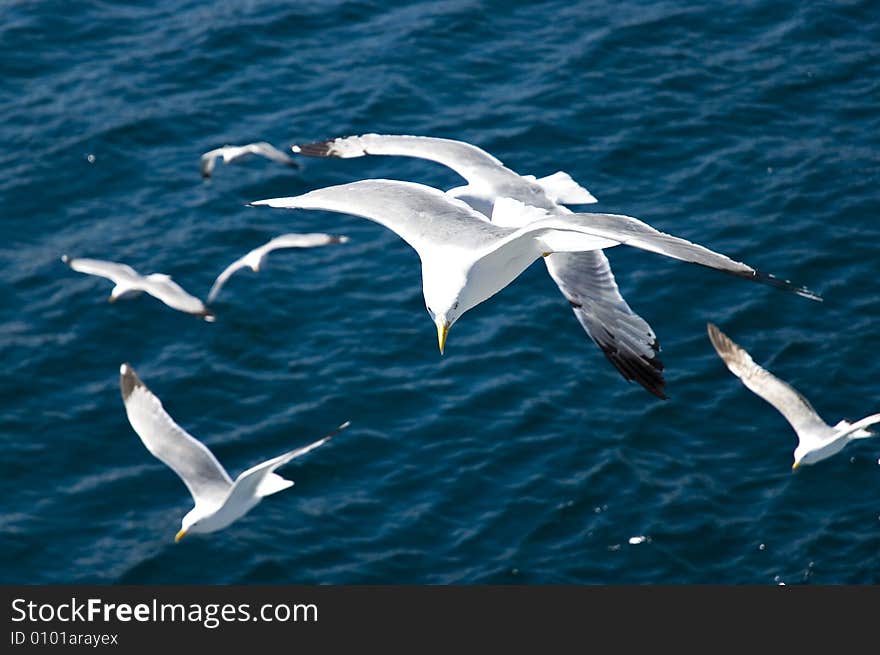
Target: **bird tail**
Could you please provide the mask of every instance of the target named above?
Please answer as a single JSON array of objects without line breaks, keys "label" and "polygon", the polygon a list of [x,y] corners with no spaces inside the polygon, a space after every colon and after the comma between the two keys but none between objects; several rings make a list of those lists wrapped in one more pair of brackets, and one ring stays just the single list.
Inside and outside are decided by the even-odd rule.
[{"label": "bird tail", "polygon": [[564,204],[589,204],[596,203],[597,199],[586,189],[577,183],[569,174],[562,171],[559,171],[551,175],[536,179],[535,182],[542,187],[547,195],[555,201]]},{"label": "bird tail", "polygon": [[875,433],[868,430],[867,428],[875,424],[880,423],[880,414],[874,414],[853,423],[846,422],[840,436],[845,435],[852,439],[860,439],[875,436]]},{"label": "bird tail", "polygon": [[284,490],[294,485],[294,481],[288,480],[273,472],[268,474],[260,483],[256,490],[256,495],[261,498],[265,497]]}]

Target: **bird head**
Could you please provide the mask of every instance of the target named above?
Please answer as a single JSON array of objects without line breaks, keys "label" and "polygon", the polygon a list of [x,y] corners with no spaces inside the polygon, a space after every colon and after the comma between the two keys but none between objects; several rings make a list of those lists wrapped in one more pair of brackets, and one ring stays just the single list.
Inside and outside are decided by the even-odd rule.
[{"label": "bird head", "polygon": [[447,335],[450,328],[465,310],[461,310],[461,301],[456,297],[446,297],[435,295],[429,298],[426,292],[425,297],[427,310],[436,326],[438,338],[438,343],[441,355],[444,353]]},{"label": "bird head", "polygon": [[195,508],[194,508],[184,516],[181,522],[181,528],[176,534],[174,540],[177,543],[190,533],[196,533],[208,531],[201,529],[201,524],[205,516]]},{"label": "bird head", "polygon": [[480,268],[472,263],[458,267],[446,260],[441,260],[438,266],[428,266],[423,262],[423,290],[426,307],[437,328],[438,342],[442,354],[445,347],[446,336],[450,328],[465,312],[479,304],[501,289],[508,280],[499,281],[493,276],[485,276]]},{"label": "bird head", "polygon": [[802,464],[804,459],[807,454],[807,449],[803,447],[800,443],[793,453],[793,458],[792,471],[797,470]]}]

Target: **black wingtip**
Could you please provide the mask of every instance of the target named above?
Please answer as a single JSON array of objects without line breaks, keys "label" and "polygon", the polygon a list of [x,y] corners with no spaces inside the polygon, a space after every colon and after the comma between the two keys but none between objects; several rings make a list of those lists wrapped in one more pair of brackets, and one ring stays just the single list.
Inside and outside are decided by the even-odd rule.
[{"label": "black wingtip", "polygon": [[[665,379],[663,374],[664,366],[658,355],[651,358],[622,351],[610,343],[597,343],[605,356],[627,381],[633,381],[638,383],[647,391],[661,400],[668,400],[668,396],[665,392]],[[655,339],[651,346],[655,353],[659,352],[660,348],[659,342]]]},{"label": "black wingtip", "polygon": [[730,355],[741,349],[727,334],[722,331],[713,323],[707,321],[707,331],[709,339],[719,356],[724,359],[725,355]]},{"label": "black wingtip", "polygon": [[350,426],[351,422],[352,421],[348,420],[338,426],[335,430],[334,430],[322,437],[323,440],[329,440],[331,439]]},{"label": "black wingtip", "polygon": [[757,281],[781,290],[787,291],[817,302],[823,302],[824,300],[820,295],[805,287],[797,285],[788,280],[782,279],[770,274],[755,269],[753,274],[745,276]]},{"label": "black wingtip", "polygon": [[335,139],[327,139],[329,140],[304,144],[296,144],[291,147],[292,151],[303,156],[314,157],[329,157],[338,156],[333,154],[332,145]]},{"label": "black wingtip", "polygon": [[136,387],[144,386],[134,370],[127,361],[120,366],[120,387],[123,400],[126,401]]}]

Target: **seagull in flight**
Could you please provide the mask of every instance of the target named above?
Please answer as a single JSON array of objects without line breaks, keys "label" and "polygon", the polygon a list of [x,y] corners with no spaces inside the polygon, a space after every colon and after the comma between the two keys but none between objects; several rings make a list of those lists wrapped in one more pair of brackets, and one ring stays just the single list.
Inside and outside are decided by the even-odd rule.
[{"label": "seagull in flight", "polygon": [[[515,173],[492,155],[478,147],[462,141],[424,136],[365,134],[306,144],[292,145],[293,152],[306,156],[349,158],[370,155],[398,155],[433,161],[455,170],[468,184],[448,190],[448,195],[462,200],[494,222],[506,227],[522,227],[525,216],[520,213],[493,214],[495,199],[508,197],[555,214],[571,214],[565,204],[581,205],[598,202],[595,197],[562,170],[543,178]],[[631,309],[620,293],[608,260],[601,250],[579,252],[556,252],[544,258],[547,271],[569,304],[576,318],[588,335],[626,380],[637,382],[655,396],[665,400],[663,364],[659,356],[660,344],[650,325]]]},{"label": "seagull in flight", "polygon": [[126,264],[101,260],[82,258],[72,258],[65,254],[61,257],[62,261],[75,271],[108,279],[115,283],[108,300],[112,303],[121,298],[133,296],[145,292],[174,309],[195,315],[209,322],[214,322],[215,316],[199,298],[193,296],[184,290],[166,274],[155,273],[143,276]]},{"label": "seagull in flight", "polygon": [[174,471],[182,480],[193,498],[194,506],[182,519],[181,528],[174,537],[177,543],[189,533],[208,533],[223,529],[246,514],[265,497],[287,489],[295,483],[273,472],[279,467],[321,446],[350,424],[346,421],[333,432],[307,446],[288,452],[247,469],[233,481],[225,470],[208,448],[177,425],[165,410],[162,403],[140,379],[128,362],[120,366],[120,384],[123,401],[130,424],[148,451]]},{"label": "seagull in flight", "polygon": [[249,267],[253,272],[258,273],[268,253],[276,249],[293,248],[307,248],[323,246],[340,243],[345,243],[349,240],[347,236],[339,236],[320,233],[309,234],[289,233],[274,238],[268,242],[252,250],[231,264],[217,277],[208,295],[207,302],[211,304],[217,295],[231,275],[242,268]]},{"label": "seagull in flight", "polygon": [[[593,251],[624,244],[719,270],[817,299],[815,294],[698,245],[659,231],[639,220],[628,216],[596,213],[559,215],[507,198],[497,199],[492,212],[497,220],[490,222],[466,203],[426,185],[394,180],[373,179],[322,188],[298,196],[259,200],[249,205],[294,209],[316,209],[355,215],[378,223],[393,231],[417,251],[421,259],[423,290],[427,310],[436,325],[440,352],[444,351],[448,331],[458,318],[508,285],[534,261],[549,253]],[[502,226],[513,222],[525,223],[519,228]]]},{"label": "seagull in flight", "polygon": [[293,158],[266,142],[258,142],[241,146],[227,145],[206,152],[201,156],[200,165],[201,176],[205,179],[211,178],[218,158],[222,158],[224,164],[229,164],[252,155],[259,155],[293,168],[300,168],[300,164]]},{"label": "seagull in flight", "polygon": [[730,371],[739,378],[746,387],[777,409],[790,424],[797,434],[798,444],[793,453],[794,459],[792,469],[796,470],[801,465],[812,465],[839,452],[851,441],[876,435],[865,428],[880,422],[880,414],[874,414],[853,423],[843,420],[832,426],[828,425],[817,413],[805,397],[788,384],[754,362],[750,355],[712,323],[707,323],[707,329],[710,341]]}]

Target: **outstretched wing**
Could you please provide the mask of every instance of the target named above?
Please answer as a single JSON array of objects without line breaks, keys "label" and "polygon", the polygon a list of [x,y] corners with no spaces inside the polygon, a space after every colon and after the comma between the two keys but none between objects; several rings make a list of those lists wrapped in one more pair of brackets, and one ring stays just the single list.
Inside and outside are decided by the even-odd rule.
[{"label": "outstretched wing", "polygon": [[169,467],[183,480],[196,504],[218,505],[222,503],[232,485],[230,477],[207,447],[179,427],[167,413],[159,399],[143,383],[129,364],[125,363],[120,367],[120,384],[122,396],[129,421],[149,452]]},{"label": "outstretched wing", "polygon": [[343,137],[312,143],[292,146],[293,152],[312,157],[327,157],[350,158],[368,155],[389,155],[404,156],[429,160],[447,166],[463,177],[471,184],[489,184],[498,176],[506,180],[508,174],[517,175],[503,166],[502,162],[487,152],[469,143],[449,139],[408,135],[395,135],[363,134],[365,135]]},{"label": "outstretched wing", "polygon": [[601,250],[587,252],[551,254],[544,259],[548,272],[570,304],[577,319],[587,333],[626,380],[639,382],[647,391],[665,400],[663,365],[659,357],[659,344],[653,331],[646,321],[633,311],[620,294],[607,258]]},{"label": "outstretched wing", "polygon": [[144,276],[141,288],[154,297],[174,309],[201,317],[210,322],[214,320],[214,315],[204,304],[200,299],[188,293],[167,275],[163,274],[152,274]]},{"label": "outstretched wing", "polygon": [[125,264],[101,260],[82,258],[72,258],[64,254],[61,258],[72,270],[86,274],[102,277],[110,280],[117,284],[122,283],[126,283],[130,284],[140,282],[141,276],[131,267]]},{"label": "outstretched wing", "polygon": [[440,244],[449,249],[460,248],[470,250],[481,245],[487,245],[510,233],[509,229],[500,228],[485,221],[484,217],[463,202],[448,196],[441,191],[425,185],[395,180],[372,179],[318,189],[299,196],[261,200],[249,204],[256,206],[266,206],[282,208],[317,209],[359,216],[383,225],[397,234],[421,255]]},{"label": "outstretched wing", "polygon": [[260,248],[266,253],[276,249],[291,248],[305,248],[318,247],[341,243],[345,243],[349,240],[347,236],[343,236],[320,233],[287,233],[274,238]]},{"label": "outstretched wing", "polygon": [[229,500],[234,497],[249,498],[266,496],[292,486],[293,482],[274,474],[274,470],[287,463],[315,449],[324,444],[337,434],[349,426],[350,422],[346,421],[335,430],[319,440],[307,446],[291,451],[247,469],[238,476],[229,492]]},{"label": "outstretched wing", "polygon": [[293,167],[299,167],[299,163],[294,159],[274,146],[266,142],[251,143],[246,148],[252,153],[260,155],[277,162],[283,164]]},{"label": "outstretched wing", "polygon": [[248,259],[254,252],[253,250],[244,256],[238,259],[226,267],[216,279],[211,288],[207,297],[207,301],[209,304],[213,302],[217,295],[228,280],[234,273],[248,265]]},{"label": "outstretched wing", "polygon": [[317,233],[290,233],[281,235],[254,249],[225,268],[215,281],[207,297],[207,302],[211,304],[231,275],[242,268],[249,266],[257,268],[265,255],[276,249],[318,247],[338,243],[344,243],[348,241],[348,237]]},{"label": "outstretched wing", "polygon": [[821,419],[805,397],[788,384],[776,377],[754,362],[750,355],[713,324],[707,323],[707,329],[709,338],[719,355],[733,374],[740,378],[745,386],[776,408],[786,419],[800,436],[821,434],[829,431],[829,426]]},{"label": "outstretched wing", "polygon": [[[675,236],[661,232],[640,220],[629,216],[599,213],[554,214],[546,218],[534,220],[507,237],[506,241],[514,241],[524,236],[531,236],[540,240],[548,252],[578,252],[586,249],[582,242],[584,237],[594,240],[605,240],[603,248],[618,244],[623,244],[710,268],[795,293],[813,300],[821,301],[821,297],[810,290],[761,271],[705,247]],[[494,205],[493,222],[497,214],[524,212],[534,213],[536,209],[510,198],[499,198]],[[497,247],[505,247],[503,242]]]},{"label": "outstretched wing", "polygon": [[202,178],[206,179],[212,176],[216,163],[217,158],[222,155],[223,148],[218,148],[208,151],[201,155],[200,162],[200,173]]}]

